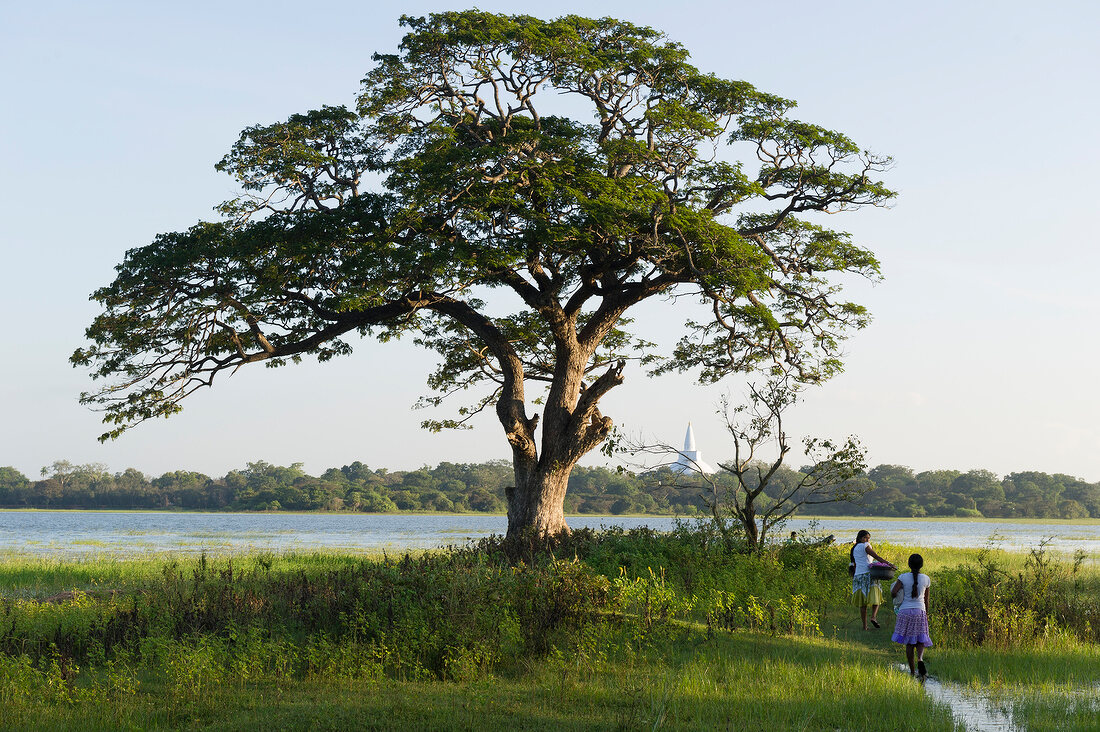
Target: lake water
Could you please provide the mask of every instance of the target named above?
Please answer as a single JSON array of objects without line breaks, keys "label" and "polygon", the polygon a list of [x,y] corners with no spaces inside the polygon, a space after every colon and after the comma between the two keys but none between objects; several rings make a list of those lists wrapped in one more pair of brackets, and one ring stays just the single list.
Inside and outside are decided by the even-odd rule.
[{"label": "lake water", "polygon": [[[478,515],[394,515],[336,514],[0,511],[0,553],[70,558],[93,555],[121,557],[162,552],[224,554],[257,551],[275,552],[329,550],[368,552],[426,549],[458,544],[506,531],[506,517]],[[999,545],[1007,549],[1027,549],[1052,536],[1051,549],[1069,553],[1079,549],[1089,553],[1091,562],[1100,560],[1100,524],[979,522],[962,520],[848,519],[818,519],[812,529],[816,534],[833,534],[838,542],[850,542],[861,527],[872,531],[872,541],[927,546],[981,547],[994,535],[1001,537]],[[666,517],[573,516],[566,519],[571,527],[648,526],[658,530],[671,530],[677,519]],[[786,530],[805,531],[812,524],[810,519],[791,520]]]}]

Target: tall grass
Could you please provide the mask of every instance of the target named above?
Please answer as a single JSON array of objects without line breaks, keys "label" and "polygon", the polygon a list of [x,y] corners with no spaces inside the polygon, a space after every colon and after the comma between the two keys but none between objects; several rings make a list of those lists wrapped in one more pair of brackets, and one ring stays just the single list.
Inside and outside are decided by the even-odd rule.
[{"label": "tall grass", "polygon": [[[535,729],[868,728],[951,729],[952,721],[896,669],[898,650],[885,635],[850,633],[834,624],[848,622],[854,611],[840,607],[850,592],[846,549],[808,541],[791,541],[762,552],[742,552],[698,525],[663,534],[647,530],[578,531],[551,541],[489,539],[471,547],[415,556],[263,555],[223,558],[100,560],[62,564],[23,559],[0,561],[0,728],[168,728],[205,726],[230,729],[268,724],[282,728],[410,727],[461,729],[522,726]],[[1041,553],[1010,561],[996,552],[925,553],[935,586],[932,618],[941,613],[935,657],[943,675],[979,684],[1072,682],[1095,678],[1083,670],[1100,666],[1075,618],[1063,611],[1067,601],[1083,606],[1097,597],[1095,571],[1051,561]],[[1030,600],[1046,634],[1027,636],[967,635],[952,611],[970,601],[972,575],[996,566],[1006,587],[1041,581],[1045,589]],[[1051,659],[1045,675],[1023,675],[1041,659]],[[983,667],[967,660],[989,657],[992,648],[1002,655]],[[883,545],[879,552],[907,550]]]},{"label": "tall grass", "polygon": [[972,560],[938,573],[936,595],[937,611],[932,617],[936,631],[963,643],[1003,649],[1042,643],[1056,646],[1074,641],[1100,643],[1100,583],[1095,572],[1084,568],[1085,553],[1079,552],[1072,562],[1060,561],[1041,544],[1028,552],[1021,563],[1018,558],[1013,562],[1005,561],[1004,555],[987,549],[978,551]]},{"label": "tall grass", "polygon": [[1011,708],[1014,722],[1021,728],[1038,732],[1062,732],[1067,729],[1084,732],[1100,730],[1100,689],[1051,688],[1047,687],[1017,691],[1012,695],[1005,695],[1005,705]]}]

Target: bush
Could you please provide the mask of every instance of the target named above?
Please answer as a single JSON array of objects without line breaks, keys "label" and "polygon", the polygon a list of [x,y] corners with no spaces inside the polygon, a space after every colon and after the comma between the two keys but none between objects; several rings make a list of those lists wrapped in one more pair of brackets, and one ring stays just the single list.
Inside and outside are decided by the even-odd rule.
[{"label": "bush", "polygon": [[936,579],[936,612],[929,614],[933,633],[948,636],[963,644],[986,645],[1000,648],[1021,647],[1059,641],[1067,635],[1088,642],[1100,641],[1100,609],[1093,593],[1082,595],[1080,571],[1085,555],[1079,551],[1072,563],[1059,562],[1047,549],[1047,540],[1029,552],[1022,571],[1010,572],[989,545],[980,552],[975,563],[938,571]]},{"label": "bush", "polygon": [[74,593],[48,601],[0,601],[0,666],[8,680],[0,684],[0,697],[14,703],[36,687],[53,689],[41,698],[60,702],[84,694],[110,695],[136,689],[136,678],[163,688],[173,701],[188,705],[221,685],[307,677],[419,680],[468,680],[526,668],[536,661],[575,671],[595,671],[612,654],[630,654],[645,648],[655,630],[663,637],[673,628],[800,634],[817,634],[819,611],[847,577],[836,549],[792,543],[763,552],[741,553],[718,541],[700,523],[663,534],[647,529],[581,530],[555,537],[490,538],[456,551],[378,559],[320,557],[293,565],[273,556],[169,563],[136,591],[96,596]]}]

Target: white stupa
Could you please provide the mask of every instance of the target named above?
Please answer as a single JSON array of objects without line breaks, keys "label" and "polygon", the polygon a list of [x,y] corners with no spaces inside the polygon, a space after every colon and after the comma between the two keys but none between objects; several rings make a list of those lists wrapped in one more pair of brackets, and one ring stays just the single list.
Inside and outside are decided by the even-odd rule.
[{"label": "white stupa", "polygon": [[718,472],[702,459],[701,452],[696,449],[695,438],[690,421],[687,428],[683,450],[678,453],[678,458],[671,468],[674,472],[680,473],[699,472],[705,474],[712,474]]}]

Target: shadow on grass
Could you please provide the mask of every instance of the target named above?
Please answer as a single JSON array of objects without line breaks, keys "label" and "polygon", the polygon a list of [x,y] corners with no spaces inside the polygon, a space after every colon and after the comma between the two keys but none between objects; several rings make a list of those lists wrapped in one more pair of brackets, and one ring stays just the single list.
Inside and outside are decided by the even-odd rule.
[{"label": "shadow on grass", "polygon": [[169,690],[151,684],[111,705],[76,705],[36,711],[4,726],[11,729],[133,728],[246,730],[261,729],[351,729],[514,730],[885,729],[941,730],[954,728],[949,711],[932,703],[907,676],[890,669],[876,650],[839,638],[771,637],[747,633],[719,633],[710,637],[700,630],[663,628],[650,639],[647,650],[608,649],[606,660],[585,666],[573,658],[552,656],[502,671],[495,677],[460,683],[351,680],[344,678],[272,679],[245,684],[211,685],[201,694],[173,698]]}]

